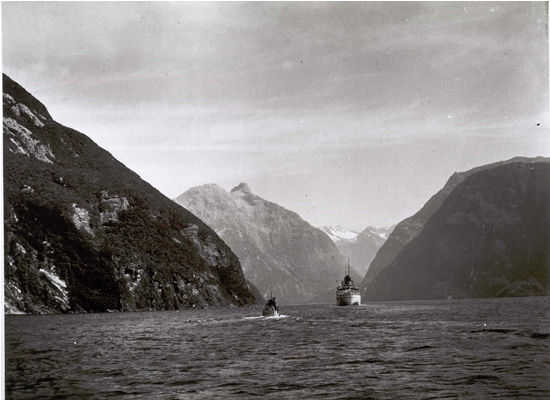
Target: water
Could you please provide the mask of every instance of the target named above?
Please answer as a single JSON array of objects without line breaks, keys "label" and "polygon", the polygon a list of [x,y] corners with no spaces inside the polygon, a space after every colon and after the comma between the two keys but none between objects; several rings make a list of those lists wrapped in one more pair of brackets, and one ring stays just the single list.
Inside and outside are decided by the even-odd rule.
[{"label": "water", "polygon": [[154,399],[349,399],[450,398],[457,399],[550,398],[550,297],[410,302],[374,303],[359,307],[313,306],[282,306],[280,318],[260,318],[261,308],[198,310],[163,312],[31,316],[7,316],[5,321],[6,341],[6,393],[8,399],[85,398]]}]

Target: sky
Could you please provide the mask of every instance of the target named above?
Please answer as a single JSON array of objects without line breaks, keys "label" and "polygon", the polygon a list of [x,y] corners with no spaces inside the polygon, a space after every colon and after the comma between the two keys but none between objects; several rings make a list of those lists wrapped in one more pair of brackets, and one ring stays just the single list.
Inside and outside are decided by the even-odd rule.
[{"label": "sky", "polygon": [[338,225],[357,230],[394,224],[418,211],[454,172],[518,156],[550,156],[548,60],[548,5],[544,2],[330,2],[227,2],[223,3],[141,2],[2,2],[2,70],[44,103],[56,121],[82,132],[171,199],[192,187],[213,182],[228,190],[244,180],[257,195],[293,210],[314,226]]}]

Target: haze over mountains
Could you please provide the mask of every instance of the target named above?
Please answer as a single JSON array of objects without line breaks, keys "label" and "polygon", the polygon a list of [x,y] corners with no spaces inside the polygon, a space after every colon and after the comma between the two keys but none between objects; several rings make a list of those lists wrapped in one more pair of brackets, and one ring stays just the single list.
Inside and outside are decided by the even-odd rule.
[{"label": "haze over mountains", "polygon": [[220,306],[253,304],[256,300],[244,278],[238,258],[216,233],[191,213],[168,199],[84,135],[54,121],[45,106],[7,76],[3,75],[3,118],[5,267],[5,312],[47,313],[58,312],[160,310],[213,305]]},{"label": "haze over mountains", "polygon": [[344,259],[334,244],[325,233],[301,219],[299,215],[276,204],[263,199],[253,193],[244,182],[228,192],[213,183],[191,188],[174,200],[194,213],[216,231],[240,258],[245,275],[265,296],[271,292],[283,302],[298,303],[320,301],[333,302],[335,294],[333,290],[336,286],[337,281],[341,280],[345,265]]},{"label": "haze over mountains", "polygon": [[453,174],[443,189],[433,196],[419,212],[398,224],[386,242],[378,252],[361,286],[364,298],[370,300],[398,300],[444,298],[545,295],[549,294],[550,204],[550,160],[546,158],[518,158],[483,166],[465,172]]}]

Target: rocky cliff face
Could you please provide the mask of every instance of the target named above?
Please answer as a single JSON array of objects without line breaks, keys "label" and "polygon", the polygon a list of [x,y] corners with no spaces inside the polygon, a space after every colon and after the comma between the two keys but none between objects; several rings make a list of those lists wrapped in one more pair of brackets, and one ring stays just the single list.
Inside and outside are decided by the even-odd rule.
[{"label": "rocky cliff face", "polygon": [[362,279],[366,274],[370,264],[374,258],[377,252],[386,241],[393,228],[391,227],[378,228],[369,226],[360,233],[344,229],[338,226],[334,227],[330,226],[325,226],[321,228],[333,241],[342,255],[349,260],[352,267]]},{"label": "rocky cliff face", "polygon": [[242,263],[245,276],[265,295],[271,292],[284,303],[299,303],[319,301],[334,302],[334,289],[338,280],[341,280],[344,269],[344,261],[334,244],[325,233],[302,220],[299,215],[253,194],[246,184],[242,183],[228,192],[216,185],[204,185],[190,189],[174,200],[201,218],[219,234],[231,247],[239,257]]},{"label": "rocky cliff face", "polygon": [[[550,205],[550,161],[542,158],[530,159],[519,158],[474,169],[465,173],[453,175],[443,190],[434,196],[419,213],[399,224],[376,257],[380,263],[370,269],[363,283],[363,294],[367,300],[390,300],[541,295],[549,293]],[[386,264],[381,263],[382,255]]]},{"label": "rocky cliff face", "polygon": [[254,299],[246,283],[237,257],[213,231],[195,216],[160,193],[84,135],[55,122],[43,105],[19,85],[3,75],[3,104],[5,271],[5,312],[41,313],[122,310],[159,310],[212,305],[241,305],[253,303]]}]

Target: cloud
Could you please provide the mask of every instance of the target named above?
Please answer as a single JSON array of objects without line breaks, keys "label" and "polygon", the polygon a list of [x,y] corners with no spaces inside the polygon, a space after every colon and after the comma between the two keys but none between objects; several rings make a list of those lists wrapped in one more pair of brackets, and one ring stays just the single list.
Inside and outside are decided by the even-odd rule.
[{"label": "cloud", "polygon": [[[440,188],[446,177],[453,171],[517,155],[549,154],[543,132],[548,124],[548,62],[547,7],[545,3],[367,2],[308,3],[100,2],[9,2],[2,5],[4,70],[45,103],[56,119],[87,134],[162,191],[173,196],[190,186],[212,181],[229,185],[251,179],[261,193],[317,220],[330,215],[334,223],[359,220],[352,213],[383,222],[395,222]],[[338,214],[342,204],[352,204],[349,214]],[[287,183],[282,195],[275,187]],[[313,193],[304,203],[303,191]],[[541,129],[536,130],[536,121],[542,121]]]}]

